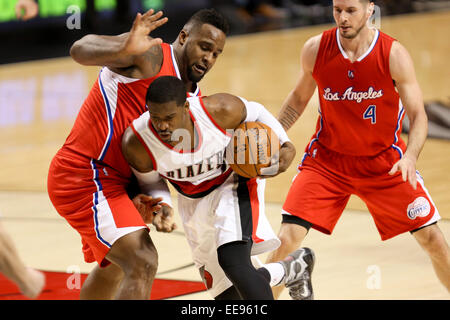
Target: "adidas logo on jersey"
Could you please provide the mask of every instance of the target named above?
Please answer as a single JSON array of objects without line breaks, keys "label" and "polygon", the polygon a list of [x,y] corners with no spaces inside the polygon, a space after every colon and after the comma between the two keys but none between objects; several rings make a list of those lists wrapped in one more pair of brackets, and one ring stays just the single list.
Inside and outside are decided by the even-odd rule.
[{"label": "adidas logo on jersey", "polygon": [[323,98],[328,101],[342,101],[340,100],[356,101],[358,104],[364,100],[370,100],[379,98],[383,96],[383,90],[376,90],[372,87],[369,87],[367,91],[353,91],[353,87],[349,87],[341,96],[338,92],[332,92],[331,88],[324,89]]}]

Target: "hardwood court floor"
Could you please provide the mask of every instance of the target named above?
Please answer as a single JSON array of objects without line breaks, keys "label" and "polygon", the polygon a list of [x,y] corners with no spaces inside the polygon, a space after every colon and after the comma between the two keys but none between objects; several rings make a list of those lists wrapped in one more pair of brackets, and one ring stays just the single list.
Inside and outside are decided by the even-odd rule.
[{"label": "hardwood court floor", "polygon": [[[82,272],[89,272],[94,265],[83,262],[79,237],[52,208],[46,193],[46,176],[50,160],[66,138],[81,104],[98,74],[99,68],[79,66],[69,58],[63,58],[35,62],[7,65],[0,67],[0,207],[1,221],[13,239],[26,264],[44,270],[67,271],[70,266],[78,266]],[[437,281],[428,258],[408,233],[382,243],[365,206],[359,199],[353,197],[331,237],[312,231],[303,245],[313,247],[317,255],[317,262],[313,276],[317,299],[448,299],[449,295]],[[298,74],[300,49],[306,40],[332,26],[327,25],[241,36],[228,39],[224,52],[213,69],[201,84],[202,92],[207,95],[219,92],[228,92],[263,103],[273,114],[277,114],[282,102],[295,83]],[[448,56],[450,42],[435,34],[450,34],[450,12],[382,18],[381,30],[396,38],[405,45],[414,60],[417,76],[426,101],[435,100],[449,101],[450,73]],[[443,218],[439,225],[450,242],[450,141],[428,139],[417,166],[425,180],[426,185]],[[181,229],[170,235],[151,232],[160,253],[159,277],[190,280],[201,280],[192,265],[189,250]],[[287,172],[269,181],[266,188],[267,214],[274,229],[278,232],[280,208],[296,170],[294,163]],[[315,96],[302,117],[288,133],[297,147],[297,160],[301,157],[305,146],[315,128],[318,102]],[[176,299],[210,299],[206,293],[198,293]],[[285,291],[281,298],[289,299]]]}]

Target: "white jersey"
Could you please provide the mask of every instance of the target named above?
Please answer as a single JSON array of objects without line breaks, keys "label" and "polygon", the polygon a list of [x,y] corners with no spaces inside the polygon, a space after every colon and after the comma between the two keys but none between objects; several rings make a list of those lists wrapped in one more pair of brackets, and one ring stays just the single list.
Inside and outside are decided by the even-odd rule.
[{"label": "white jersey", "polygon": [[132,128],[146,148],[153,161],[154,168],[162,176],[171,182],[178,192],[178,208],[186,237],[191,249],[193,259],[210,294],[215,297],[233,285],[218,263],[217,248],[224,244],[236,241],[252,241],[251,255],[256,255],[276,249],[280,243],[265,215],[264,199],[265,179],[249,179],[241,177],[234,173],[225,162],[224,157],[225,149],[231,139],[231,135],[217,125],[204,106],[201,97],[188,98],[190,106],[190,113],[198,139],[196,149],[181,153],[162,141],[151,124],[148,111],[132,123]]},{"label": "white jersey", "polygon": [[[172,146],[162,141],[151,124],[150,119],[150,115],[148,111],[143,114],[137,119],[133,121],[132,126],[139,138],[144,142],[153,161],[154,169],[159,172],[161,176],[171,182],[178,192],[190,198],[198,198],[207,195],[225,181],[227,177],[231,174],[231,170],[224,160],[225,149],[231,139],[231,135],[217,125],[217,124],[205,108],[201,97],[191,97],[187,99],[190,105],[190,115],[193,122],[198,142],[194,150],[177,150]],[[183,136],[183,140],[187,139],[191,139],[186,131],[179,131],[173,133],[174,135],[178,134]]]}]

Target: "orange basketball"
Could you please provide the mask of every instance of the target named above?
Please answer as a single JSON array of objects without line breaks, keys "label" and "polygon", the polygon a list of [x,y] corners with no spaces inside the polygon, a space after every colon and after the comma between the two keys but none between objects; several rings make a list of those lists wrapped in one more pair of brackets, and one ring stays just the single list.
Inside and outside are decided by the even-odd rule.
[{"label": "orange basketball", "polygon": [[230,143],[227,147],[226,154],[226,160],[234,172],[241,176],[248,178],[252,178],[258,176],[260,173],[260,168],[269,167],[272,154],[278,152],[280,146],[278,138],[270,127],[260,122],[245,122],[235,129]]}]

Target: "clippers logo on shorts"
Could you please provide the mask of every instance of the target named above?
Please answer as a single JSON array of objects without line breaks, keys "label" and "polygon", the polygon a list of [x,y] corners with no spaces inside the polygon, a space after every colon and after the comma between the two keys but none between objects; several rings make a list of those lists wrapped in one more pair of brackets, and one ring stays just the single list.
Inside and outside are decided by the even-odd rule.
[{"label": "clippers logo on shorts", "polygon": [[412,220],[416,219],[418,217],[423,217],[427,216],[430,212],[431,211],[431,207],[429,202],[426,198],[422,197],[417,197],[412,203],[408,205],[407,212],[408,218]]},{"label": "clippers logo on shorts", "polygon": [[344,100],[351,101],[355,101],[360,104],[363,100],[372,100],[380,98],[383,96],[383,89],[377,90],[376,91],[373,87],[369,87],[367,91],[353,91],[353,87],[348,87],[341,96],[338,92],[333,92],[331,88],[324,88],[323,98],[328,101],[340,101]]}]

